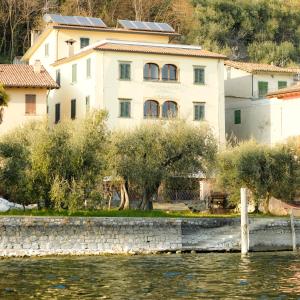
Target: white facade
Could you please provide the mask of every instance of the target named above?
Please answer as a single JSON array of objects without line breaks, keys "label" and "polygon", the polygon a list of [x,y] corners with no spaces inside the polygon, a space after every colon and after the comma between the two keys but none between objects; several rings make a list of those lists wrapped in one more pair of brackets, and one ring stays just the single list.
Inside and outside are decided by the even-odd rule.
[{"label": "white facade", "polygon": [[[205,106],[205,120],[212,128],[220,144],[225,142],[224,72],[224,58],[158,54],[138,53],[127,51],[96,51],[91,49],[88,53],[84,51],[82,55],[70,56],[69,60],[61,59],[69,56],[71,50],[64,41],[72,39],[76,41],[74,45],[74,53],[78,54],[80,50],[80,38],[90,38],[90,44],[98,43],[107,39],[122,42],[126,41],[144,43],[148,43],[149,47],[153,44],[168,45],[171,34],[157,33],[153,34],[118,30],[104,30],[94,31],[90,30],[48,27],[41,35],[33,46],[25,54],[22,59],[32,64],[39,59],[54,79],[59,70],[60,76],[60,89],[50,91],[48,99],[50,123],[55,123],[55,114],[56,104],[60,104],[60,119],[71,118],[71,100],[76,99],[76,118],[84,117],[90,109],[104,109],[108,111],[109,118],[108,123],[111,128],[127,128],[135,126],[147,120],[144,116],[144,102],[148,100],[158,101],[161,112],[164,101],[175,101],[178,108],[178,116],[198,125],[201,121],[194,121],[194,105],[197,103]],[[160,68],[165,64],[176,65],[178,72],[178,80],[173,82],[155,81],[147,81],[143,79],[143,68],[146,63],[156,63]],[[119,67],[120,62],[130,63],[131,73],[131,80],[120,80]],[[202,66],[205,70],[205,84],[194,84],[194,66]],[[130,118],[120,118],[120,103],[123,99],[130,100]],[[89,77],[86,76],[86,60],[91,59],[91,73]],[[76,81],[72,83],[72,66],[76,63],[77,77]]]},{"label": "white facade", "polygon": [[[91,53],[72,61],[56,65],[54,69],[59,69],[61,74],[61,88],[55,92],[53,104],[60,102],[62,118],[70,118],[71,112],[71,99],[76,99],[76,116],[85,117],[87,110],[85,97],[89,97],[91,109],[104,109],[108,111],[109,117],[108,122],[111,128],[127,128],[135,126],[148,119],[144,117],[144,103],[148,100],[158,101],[161,111],[164,101],[173,101],[177,103],[179,117],[199,125],[199,121],[194,121],[194,103],[202,103],[205,107],[205,119],[213,129],[220,142],[223,143],[225,138],[224,94],[223,79],[223,60],[209,58],[137,53],[132,53],[108,51],[95,51]],[[172,64],[177,66],[178,72],[178,82],[150,81],[144,80],[143,71],[145,63],[156,63],[161,69],[164,64]],[[131,69],[131,80],[119,80],[119,65],[123,62],[130,63]],[[194,66],[201,66],[205,68],[205,85],[194,84]],[[131,108],[130,118],[120,117],[120,102],[124,99],[129,100]],[[72,67],[75,63],[77,67],[77,82],[72,84]],[[87,59],[91,59],[91,76],[87,79],[86,72]],[[54,122],[55,114],[55,105],[50,105],[50,121]]]},{"label": "white facade", "polygon": [[288,103],[284,101],[274,99],[270,100],[265,97],[259,97],[259,82],[268,82],[268,93],[279,90],[279,82],[286,82],[287,87],[294,85],[294,75],[292,72],[288,73],[264,72],[249,72],[236,68],[225,66],[225,105],[226,109],[225,113],[226,133],[227,138],[235,138],[239,141],[246,140],[252,138],[261,143],[270,144],[274,144],[279,142],[296,133],[294,124],[297,111],[300,112],[299,102],[294,100]]},{"label": "white facade", "polygon": [[[7,107],[4,107],[3,120],[0,126],[0,135],[6,133],[15,128],[24,124],[29,121],[40,120],[47,117],[47,96],[48,90],[44,88],[10,88],[8,87],[5,89],[9,96],[9,102]],[[25,99],[26,95],[36,95],[36,110],[35,114],[26,114]]]}]

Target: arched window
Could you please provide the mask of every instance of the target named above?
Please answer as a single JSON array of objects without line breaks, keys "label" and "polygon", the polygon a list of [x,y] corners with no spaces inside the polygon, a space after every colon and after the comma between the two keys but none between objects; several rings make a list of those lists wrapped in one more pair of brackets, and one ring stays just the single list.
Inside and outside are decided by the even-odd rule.
[{"label": "arched window", "polygon": [[177,79],[177,67],[175,65],[169,64],[165,64],[162,69],[162,80],[176,81]]},{"label": "arched window", "polygon": [[146,63],[144,67],[144,79],[147,80],[158,80],[159,78],[159,66],[157,64],[151,63]]},{"label": "arched window", "polygon": [[165,118],[173,118],[177,117],[178,110],[177,105],[177,103],[173,101],[165,101],[162,107],[162,117]]},{"label": "arched window", "polygon": [[157,101],[151,100],[147,100],[144,104],[144,117],[147,118],[158,118],[159,116],[159,103]]}]

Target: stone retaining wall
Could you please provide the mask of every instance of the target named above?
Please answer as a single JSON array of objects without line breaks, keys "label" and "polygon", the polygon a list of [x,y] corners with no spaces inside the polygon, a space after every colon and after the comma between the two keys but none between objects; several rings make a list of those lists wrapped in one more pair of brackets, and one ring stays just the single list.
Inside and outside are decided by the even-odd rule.
[{"label": "stone retaining wall", "polygon": [[[196,219],[150,218],[111,218],[51,217],[0,217],[0,257],[18,256],[71,255],[115,253],[115,254],[128,253],[147,253],[165,251],[240,251],[240,222],[238,218],[200,218]],[[292,238],[290,222],[288,219],[268,218],[258,218],[250,220],[250,247],[252,251],[292,250]],[[295,225],[297,241],[297,246],[300,247],[300,220],[296,220]]]}]

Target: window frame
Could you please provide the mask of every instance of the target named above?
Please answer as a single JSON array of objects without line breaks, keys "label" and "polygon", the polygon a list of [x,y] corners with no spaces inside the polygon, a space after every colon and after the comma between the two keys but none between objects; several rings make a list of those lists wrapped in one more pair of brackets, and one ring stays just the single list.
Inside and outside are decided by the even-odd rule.
[{"label": "window frame", "polygon": [[71,99],[71,107],[70,116],[72,120],[75,120],[76,118],[76,98],[72,98],[74,99]]},{"label": "window frame", "polygon": [[25,115],[28,116],[35,116],[36,114],[36,94],[25,94]]},{"label": "window frame", "polygon": [[[204,66],[193,66],[193,74],[194,78],[193,79],[193,83],[196,85],[205,85],[206,83],[206,76],[205,71],[206,67]],[[198,82],[197,80],[196,82],[196,71],[200,71],[199,70],[203,71],[203,80]]]},{"label": "window frame", "polygon": [[72,84],[73,84],[77,83],[77,63],[73,64],[72,65],[72,82],[71,80]]},{"label": "window frame", "polygon": [[45,57],[49,57],[49,43],[45,43],[44,48],[44,55]]},{"label": "window frame", "polygon": [[60,87],[61,83],[61,70],[60,69],[56,69],[56,82]]},{"label": "window frame", "polygon": [[[131,118],[131,103],[132,99],[124,98],[120,98],[118,99],[119,101],[119,118],[123,118],[127,119]],[[127,107],[127,111],[128,115],[123,115],[122,112],[122,106],[123,104],[127,104],[128,105]]]},{"label": "window frame", "polygon": [[[178,81],[178,67],[174,64],[164,64],[162,68],[161,69],[161,80],[164,81],[174,82]],[[174,67],[175,73],[175,79],[171,79],[171,67]],[[163,73],[165,69],[166,66],[167,68],[167,78],[164,78]]]},{"label": "window frame", "polygon": [[86,59],[86,78],[91,78],[91,59],[90,57]]},{"label": "window frame", "polygon": [[[162,110],[161,108],[162,114],[162,118],[167,119],[174,119],[178,117],[178,103],[172,100],[166,100],[168,101],[164,101],[164,103],[162,105]],[[169,104],[174,104],[176,108],[176,114],[175,116],[165,115],[164,108],[165,105],[171,105]],[[170,110],[171,109],[167,108],[167,114]]]},{"label": "window frame", "polygon": [[90,95],[87,95],[85,98],[86,112],[87,115],[90,111]]},{"label": "window frame", "polygon": [[56,124],[60,122],[61,114],[61,105],[60,103],[56,103],[55,106],[55,112],[54,116],[55,118],[54,123]]},{"label": "window frame", "polygon": [[[125,61],[119,61],[119,80],[126,81],[131,81],[131,62]],[[129,72],[128,76],[129,74],[128,78],[122,78],[122,66],[128,66],[129,68]],[[125,74],[126,76],[126,72],[125,70]]]},{"label": "window frame", "polygon": [[[278,87],[277,85],[278,89],[279,90],[285,88],[287,88],[287,81],[281,80],[278,81]],[[284,84],[284,86],[279,86],[283,84]]]},{"label": "window frame", "polygon": [[[88,47],[90,44],[90,38],[84,37],[80,37],[80,49],[85,48],[83,47]],[[85,41],[88,40],[88,44],[85,46],[82,45],[84,40]]]},{"label": "window frame", "polygon": [[236,109],[238,110],[234,110],[234,125],[240,125],[242,122],[242,118],[241,109]]},{"label": "window frame", "polygon": [[[264,99],[267,94],[268,94],[269,86],[269,82],[267,81],[258,81],[258,98],[260,99]],[[261,86],[264,84],[266,84],[266,92],[264,93],[265,94],[261,93]]]},{"label": "window frame", "polygon": [[[160,106],[159,102],[153,99],[146,99],[148,100],[144,101],[143,110],[144,110],[143,114],[144,112],[144,119],[158,119],[160,116]],[[149,111],[152,112],[151,104],[153,104],[155,103],[157,110],[157,114],[155,115],[151,115],[153,114],[149,115],[148,113]],[[146,106],[149,102],[150,106],[150,111],[149,108],[146,112]]]},{"label": "window frame", "polygon": [[[194,121],[200,121],[200,122],[205,120],[206,113],[205,110],[205,104],[207,103],[203,102],[195,102],[193,103],[194,107]],[[203,114],[201,118],[200,114],[201,116],[201,110],[199,113],[200,118],[196,118],[196,108],[199,107],[203,107]]]},{"label": "window frame", "polygon": [[[160,79],[160,69],[159,65],[155,63],[149,62],[150,63],[146,63],[144,64],[143,73],[143,77],[144,81],[159,81]],[[157,68],[157,78],[155,78],[151,77],[152,72],[150,66],[156,66]],[[147,65],[148,67],[148,71],[147,69],[148,77],[145,77],[145,69]]]}]

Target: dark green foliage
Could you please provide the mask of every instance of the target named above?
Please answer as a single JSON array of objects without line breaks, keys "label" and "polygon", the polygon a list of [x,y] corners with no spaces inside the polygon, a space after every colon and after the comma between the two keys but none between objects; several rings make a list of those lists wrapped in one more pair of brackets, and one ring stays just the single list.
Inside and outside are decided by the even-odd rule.
[{"label": "dark green foliage", "polygon": [[220,51],[228,55],[233,59],[256,61],[257,62],[273,63],[277,65],[284,66],[293,63],[298,62],[299,53],[300,27],[300,7],[298,1],[288,1],[278,0],[274,1],[264,0],[251,1],[247,0],[193,0],[192,2],[195,8],[198,22],[195,30],[188,34],[187,41],[191,42],[198,43],[211,50],[216,51]]},{"label": "dark green foliage", "polygon": [[206,173],[209,171],[210,163],[214,160],[217,149],[216,142],[210,130],[206,126],[197,127],[189,126],[185,122],[175,121],[174,122],[149,124],[138,128],[130,132],[116,135],[113,142],[113,146],[111,150],[111,160],[114,165],[115,174],[125,180],[139,187],[143,194],[143,201],[142,208],[148,209],[147,205],[151,202],[162,182],[171,176],[186,176],[191,174]]},{"label": "dark green foliage", "polygon": [[54,207],[59,210],[68,209],[72,211],[84,208],[92,202],[97,205],[101,197],[102,182],[104,171],[106,167],[104,158],[107,145],[107,132],[104,121],[106,115],[102,112],[93,113],[88,119],[62,123],[50,128],[44,123],[29,124],[22,129],[18,129],[2,137],[0,144],[0,189],[9,200],[19,203],[38,202],[47,208]]},{"label": "dark green foliage", "polygon": [[299,180],[299,162],[294,150],[290,147],[286,145],[279,145],[272,148],[263,145],[259,145],[252,141],[241,144],[235,148],[231,148],[221,153],[218,160],[218,182],[228,193],[232,203],[239,203],[239,193],[241,187],[247,187],[252,193],[257,203],[261,200],[265,202],[265,208],[267,208],[268,202],[272,196],[288,202],[293,200],[296,193]]}]

